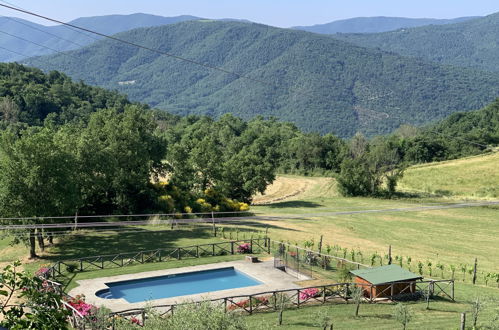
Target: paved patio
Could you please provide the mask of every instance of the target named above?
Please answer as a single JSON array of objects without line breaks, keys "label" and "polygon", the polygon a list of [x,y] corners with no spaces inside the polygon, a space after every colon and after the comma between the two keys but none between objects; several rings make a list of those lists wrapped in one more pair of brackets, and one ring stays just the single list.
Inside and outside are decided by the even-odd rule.
[{"label": "paved patio", "polygon": [[[80,285],[69,292],[72,297],[79,294],[84,294],[87,302],[97,306],[104,306],[114,311],[120,311],[135,308],[142,308],[148,305],[168,305],[191,301],[197,301],[211,299],[216,299],[231,296],[254,294],[261,292],[285,289],[299,288],[297,281],[309,279],[304,277],[297,278],[285,272],[279,270],[273,267],[273,260],[256,263],[252,263],[243,260],[239,261],[223,262],[218,263],[177,268],[145,272],[86,280],[81,280],[75,281]],[[181,296],[135,303],[129,303],[124,298],[116,299],[104,299],[96,296],[95,293],[100,290],[109,288],[105,283],[137,279],[189,272],[216,269],[226,267],[232,267],[262,282],[264,284],[249,287],[223,290],[191,295]]]}]

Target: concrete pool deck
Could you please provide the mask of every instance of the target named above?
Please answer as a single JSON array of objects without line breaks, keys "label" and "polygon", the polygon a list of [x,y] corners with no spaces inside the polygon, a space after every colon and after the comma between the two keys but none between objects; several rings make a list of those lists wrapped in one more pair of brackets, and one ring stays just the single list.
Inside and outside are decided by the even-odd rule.
[{"label": "concrete pool deck", "polygon": [[[169,269],[106,277],[87,280],[76,280],[79,286],[69,291],[69,295],[73,296],[84,294],[87,302],[99,307],[104,306],[114,311],[119,311],[136,308],[141,308],[153,305],[168,305],[188,302],[222,298],[230,296],[247,295],[261,292],[297,288],[301,287],[296,283],[299,281],[309,279],[305,277],[297,278],[283,271],[277,269],[273,267],[273,260],[256,263],[252,263],[242,260],[240,261],[223,262],[210,264]],[[107,283],[182,273],[216,269],[226,267],[232,267],[262,282],[262,284],[248,287],[239,288],[215,291],[183,296],[172,297],[135,303],[129,303],[124,298],[114,299],[106,299],[95,296],[97,291],[108,288]]]}]

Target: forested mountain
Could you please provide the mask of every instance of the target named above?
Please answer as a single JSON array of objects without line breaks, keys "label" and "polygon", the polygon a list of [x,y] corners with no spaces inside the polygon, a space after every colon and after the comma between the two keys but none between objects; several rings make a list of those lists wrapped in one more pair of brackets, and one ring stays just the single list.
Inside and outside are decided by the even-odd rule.
[{"label": "forested mountain", "polygon": [[26,60],[28,64],[47,70],[59,70],[85,82],[124,92],[134,101],[140,101],[176,114],[203,114],[216,117],[228,112],[248,120],[256,115],[273,116],[285,121],[293,122],[307,131],[332,132],[345,137],[361,131],[369,135],[389,132],[406,122],[420,125],[458,111],[478,109],[492,100],[499,94],[499,75],[438,65],[381,51],[362,48],[329,37],[306,32],[238,22],[204,21],[191,21],[166,26],[138,29],[118,34],[117,37],[189,59],[201,62],[269,82],[272,86],[243,79],[114,41],[104,40],[65,55],[60,54]]},{"label": "forested mountain", "polygon": [[323,34],[350,33],[375,33],[391,31],[403,28],[408,28],[429,25],[442,25],[456,23],[465,21],[478,17],[463,17],[452,19],[415,18],[393,17],[382,17],[358,17],[349,19],[339,20],[328,23],[309,26],[297,26],[292,28],[294,29]]},{"label": "forested mountain", "polygon": [[[0,30],[7,33],[0,33],[0,47],[6,48],[0,50],[0,62],[18,61],[27,57],[56,53],[54,50],[65,51],[82,47],[102,38],[98,36],[79,32],[73,29],[58,25],[56,26],[46,26],[18,18],[8,17],[0,17]],[[106,34],[113,34],[141,27],[147,27],[171,24],[189,20],[200,19],[193,16],[187,16],[165,17],[138,13],[129,15],[113,15],[79,18],[70,22],[71,24],[90,29]],[[16,36],[44,46],[42,47],[15,37]]]},{"label": "forested mountain", "polygon": [[403,55],[421,57],[439,63],[467,67],[471,67],[491,71],[499,71],[499,22],[499,12],[488,16],[454,24],[435,26],[435,25],[375,34],[338,34],[333,37],[354,43],[358,45],[390,51]]}]

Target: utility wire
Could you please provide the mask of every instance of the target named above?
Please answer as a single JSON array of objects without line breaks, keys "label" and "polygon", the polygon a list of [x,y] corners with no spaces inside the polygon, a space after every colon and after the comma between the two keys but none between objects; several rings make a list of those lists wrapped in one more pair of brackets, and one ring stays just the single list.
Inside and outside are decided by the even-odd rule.
[{"label": "utility wire", "polygon": [[[29,15],[40,18],[63,25],[69,27],[94,34],[105,38],[123,43],[135,47],[153,52],[162,55],[210,69],[219,71],[228,74],[236,76],[240,78],[263,84],[275,88],[276,85],[272,83],[258,79],[252,78],[245,75],[197,61],[188,59],[180,56],[171,54],[163,51],[138,44],[105,34],[64,22],[51,18],[17,7],[13,7],[8,5],[0,4],[0,6]],[[452,137],[475,145],[487,148],[492,146],[482,144],[462,138]],[[394,92],[392,90],[390,93],[377,97],[369,99],[368,100],[377,99],[389,95]],[[311,96],[308,93],[295,91],[295,93]],[[397,117],[405,121],[405,120],[400,117],[387,114],[388,116]],[[442,133],[437,133],[441,135],[446,135]],[[2,0],[3,3],[9,3],[7,2]]]},{"label": "utility wire", "polygon": [[[36,45],[40,47],[45,48],[63,55],[69,56],[74,58],[77,59],[77,58],[69,54],[52,48],[29,40],[4,31],[0,31],[0,33],[16,38],[29,43]],[[1,7],[3,5],[1,4],[0,4]]]},{"label": "utility wire", "polygon": [[0,46],[0,49],[2,49],[15,54],[25,57],[30,57],[26,55],[10,49],[8,49],[4,47]]},{"label": "utility wire", "polygon": [[[97,38],[96,38],[81,31],[74,29],[68,27],[63,25],[66,29],[76,32],[91,39],[98,41],[101,39]],[[19,6],[9,2],[8,1],[0,0],[2,2],[12,6],[19,9],[25,10],[27,10]]]},{"label": "utility wire", "polygon": [[[275,88],[276,86],[275,84],[262,80],[254,78],[249,77],[246,75],[238,73],[204,63],[194,60],[189,59],[153,48],[128,41],[112,36],[102,33],[94,31],[93,30],[67,23],[23,9],[17,8],[4,4],[0,4],[0,6],[16,11],[53,22],[77,29],[87,32],[112,40],[116,41],[138,48],[146,50],[165,56],[206,68],[214,70],[238,77],[239,78],[244,79],[266,85]],[[301,92],[295,92],[298,93],[308,95],[308,94]]]},{"label": "utility wire", "polygon": [[25,26],[34,30],[40,31],[41,32],[59,39],[73,44],[79,47],[84,47],[84,45],[82,45],[71,40],[63,38],[52,33],[47,31],[45,31],[36,27],[17,20],[13,18],[1,15],[0,16],[1,17]]}]

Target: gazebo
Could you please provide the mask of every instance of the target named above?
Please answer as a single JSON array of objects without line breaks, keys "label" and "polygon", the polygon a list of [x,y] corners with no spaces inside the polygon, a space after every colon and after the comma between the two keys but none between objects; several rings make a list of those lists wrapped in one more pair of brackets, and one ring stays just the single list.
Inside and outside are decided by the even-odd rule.
[{"label": "gazebo", "polygon": [[351,273],[355,276],[354,281],[358,286],[363,288],[364,296],[371,298],[371,299],[392,297],[396,295],[416,293],[416,281],[422,279],[422,276],[415,274],[396,265],[392,265],[383,266],[364,269],[352,270]]}]

